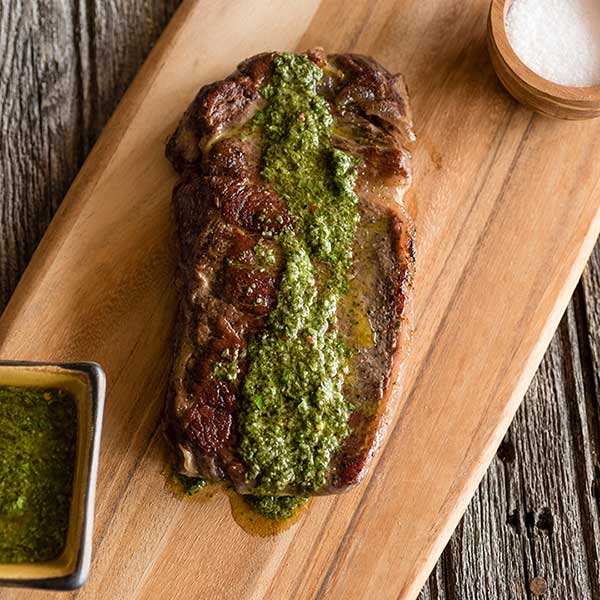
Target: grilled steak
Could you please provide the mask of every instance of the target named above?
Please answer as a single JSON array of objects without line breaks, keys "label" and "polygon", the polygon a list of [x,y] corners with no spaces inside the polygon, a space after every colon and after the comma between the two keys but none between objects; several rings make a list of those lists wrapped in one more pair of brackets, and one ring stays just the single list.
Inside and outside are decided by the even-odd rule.
[{"label": "grilled steak", "polygon": [[317,48],[304,55],[265,53],[244,61],[230,77],[202,88],[169,141],[166,154],[180,177],[172,196],[179,243],[178,286],[180,301],[175,336],[175,353],[165,415],[166,430],[175,450],[178,472],[215,481],[230,480],[239,492],[263,495],[335,494],[360,481],[381,437],[387,407],[411,330],[410,311],[414,263],[414,227],[401,199],[410,182],[409,154],[404,145],[414,139],[405,82],[368,57],[350,54],[327,55]]}]

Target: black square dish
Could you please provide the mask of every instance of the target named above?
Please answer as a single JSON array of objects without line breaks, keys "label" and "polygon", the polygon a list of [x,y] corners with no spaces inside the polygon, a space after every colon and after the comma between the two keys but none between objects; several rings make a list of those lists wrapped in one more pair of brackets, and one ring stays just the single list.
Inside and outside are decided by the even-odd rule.
[{"label": "black square dish", "polygon": [[73,486],[65,548],[57,558],[47,562],[25,563],[0,563],[0,586],[24,587],[54,590],[71,590],[81,587],[87,579],[89,573],[91,557],[95,494],[105,393],[105,375],[101,367],[94,363],[39,363],[16,361],[0,361],[0,386],[56,388],[63,389],[74,398],[77,411],[77,436]]}]

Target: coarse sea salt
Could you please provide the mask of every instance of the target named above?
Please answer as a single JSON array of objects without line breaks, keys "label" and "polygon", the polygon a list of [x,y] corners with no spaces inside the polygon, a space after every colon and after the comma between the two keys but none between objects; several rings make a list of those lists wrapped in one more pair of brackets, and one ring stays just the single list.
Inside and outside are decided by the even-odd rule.
[{"label": "coarse sea salt", "polygon": [[506,28],[511,45],[518,56],[529,68],[544,78],[559,84],[582,87],[600,84],[600,0],[513,0],[506,18]]}]

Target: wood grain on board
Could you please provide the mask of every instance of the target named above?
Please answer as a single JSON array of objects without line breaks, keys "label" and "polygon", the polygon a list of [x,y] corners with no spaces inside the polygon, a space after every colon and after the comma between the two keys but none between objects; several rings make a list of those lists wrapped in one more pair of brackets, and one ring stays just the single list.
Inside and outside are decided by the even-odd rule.
[{"label": "wood grain on board", "polygon": [[[486,3],[362,2],[291,3],[203,2],[184,4],[107,127],[54,220],[0,322],[0,357],[6,358],[99,360],[106,368],[109,380],[92,577],[78,597],[124,598],[191,597],[205,598],[415,597],[458,520],[503,435],[565,307],[598,232],[598,125],[552,122],[520,109],[503,94],[489,66],[485,48]],[[162,156],[164,140],[199,85],[227,74],[239,59],[266,48],[305,48],[318,44],[340,51],[353,50],[372,54],[391,69],[403,71],[409,79],[420,140],[415,149],[415,183],[412,193],[418,206],[419,244],[415,337],[397,420],[372,478],[347,496],[319,499],[300,525],[273,539],[247,537],[231,520],[225,496],[208,503],[182,502],[165,487],[159,419],[168,369],[174,298],[171,281],[173,266],[169,201],[173,177]],[[3,590],[2,599],[21,595]]]}]

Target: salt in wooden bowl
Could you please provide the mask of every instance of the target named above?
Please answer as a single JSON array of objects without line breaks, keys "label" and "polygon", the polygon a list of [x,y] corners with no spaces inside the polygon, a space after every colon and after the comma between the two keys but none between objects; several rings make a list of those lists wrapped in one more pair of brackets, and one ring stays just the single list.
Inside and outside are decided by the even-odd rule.
[{"label": "salt in wooden bowl", "polygon": [[525,106],[545,115],[562,119],[579,120],[600,117],[600,85],[585,87],[579,87],[556,84],[540,76],[523,63],[512,48],[506,29],[506,16],[513,0],[492,0],[488,23],[488,46],[493,66],[502,84],[513,97]]}]

